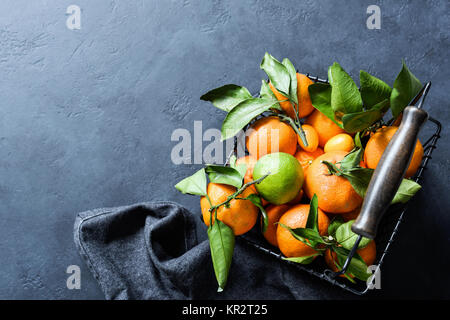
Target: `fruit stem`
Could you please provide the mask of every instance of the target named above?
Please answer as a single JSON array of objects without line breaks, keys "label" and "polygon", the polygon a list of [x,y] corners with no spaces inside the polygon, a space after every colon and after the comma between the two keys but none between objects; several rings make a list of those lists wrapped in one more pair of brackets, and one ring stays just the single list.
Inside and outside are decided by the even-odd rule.
[{"label": "fruit stem", "polygon": [[[209,196],[208,195],[207,193],[206,196],[205,194],[207,200],[208,200],[210,207],[212,207],[212,203]],[[212,214],[210,214],[210,225],[212,228]],[[217,210],[216,208],[214,215],[215,220],[217,217],[216,218],[217,214]]]},{"label": "fruit stem", "polygon": [[324,160],[320,162],[324,164],[328,167],[329,173],[329,175],[333,175],[340,176],[342,173],[337,166],[327,161]]},{"label": "fruit stem", "polygon": [[210,207],[212,207],[212,203],[209,196],[207,195],[209,194],[204,195],[206,196],[206,198],[208,201],[210,205]]},{"label": "fruit stem", "polygon": [[[294,111],[295,117],[296,118],[295,121],[297,125],[301,126],[300,123],[299,115],[298,110],[298,109],[299,108],[295,108],[295,103],[294,103],[291,101],[290,100],[291,106],[292,107]],[[296,106],[298,107],[298,105]]]},{"label": "fruit stem", "polygon": [[325,243],[325,245],[329,246],[336,245],[337,242],[336,241],[332,236],[330,240],[330,236],[323,236],[322,238]]},{"label": "fruit stem", "polygon": [[260,178],[256,180],[251,181],[247,183],[246,183],[234,193],[227,198],[228,199],[219,204],[214,206],[211,206],[209,210],[211,212],[216,209],[223,205],[225,205],[229,204],[230,201],[234,199],[239,195],[248,187],[251,185],[256,184],[258,184],[270,174],[270,172],[264,175]]},{"label": "fruit stem", "polygon": [[296,123],[291,117],[283,115],[284,114],[274,113],[270,115],[278,116],[281,120],[289,123],[292,128],[293,128],[297,135],[299,135],[302,141],[304,146],[307,147],[308,145],[308,143],[304,132],[300,123],[296,124]]}]

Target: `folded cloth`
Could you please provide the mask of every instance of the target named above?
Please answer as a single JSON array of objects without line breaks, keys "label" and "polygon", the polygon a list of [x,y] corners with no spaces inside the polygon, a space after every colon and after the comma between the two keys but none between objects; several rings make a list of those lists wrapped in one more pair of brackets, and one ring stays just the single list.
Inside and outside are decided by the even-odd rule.
[{"label": "folded cloth", "polygon": [[101,287],[107,299],[300,299],[329,298],[331,293],[341,298],[343,293],[298,270],[256,250],[237,237],[236,245],[227,285],[222,293],[218,293],[207,240],[198,241],[196,228],[203,228],[206,234],[206,226],[197,225],[193,214],[178,204],[170,202],[150,202],[127,206],[91,210],[78,214],[74,226],[74,239],[79,252]]}]

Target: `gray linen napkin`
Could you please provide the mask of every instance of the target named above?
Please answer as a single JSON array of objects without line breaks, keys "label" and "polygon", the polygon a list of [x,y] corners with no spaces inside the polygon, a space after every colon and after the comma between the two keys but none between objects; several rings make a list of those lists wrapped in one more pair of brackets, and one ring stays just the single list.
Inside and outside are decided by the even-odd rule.
[{"label": "gray linen napkin", "polygon": [[78,214],[74,226],[74,239],[78,250],[100,285],[107,299],[301,299],[326,298],[334,288],[271,257],[255,250],[237,236],[237,240],[228,282],[224,292],[218,293],[207,240],[198,242],[194,215],[178,204],[171,202],[147,202],[128,206],[90,210]]}]

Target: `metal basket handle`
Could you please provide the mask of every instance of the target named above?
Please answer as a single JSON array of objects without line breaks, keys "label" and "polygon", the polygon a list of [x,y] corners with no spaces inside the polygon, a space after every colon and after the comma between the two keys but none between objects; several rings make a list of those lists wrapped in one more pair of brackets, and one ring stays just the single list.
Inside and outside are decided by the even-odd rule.
[{"label": "metal basket handle", "polygon": [[428,113],[422,109],[423,103],[431,85],[429,81],[404,110],[401,124],[386,148],[374,172],[365,195],[360,214],[352,226],[352,231],[359,236],[345,262],[341,270],[334,273],[333,277],[345,273],[352,259],[363,236],[370,239],[375,238],[380,220],[388,208],[399,187],[410,162],[414,151],[418,135],[421,128],[428,118]]}]

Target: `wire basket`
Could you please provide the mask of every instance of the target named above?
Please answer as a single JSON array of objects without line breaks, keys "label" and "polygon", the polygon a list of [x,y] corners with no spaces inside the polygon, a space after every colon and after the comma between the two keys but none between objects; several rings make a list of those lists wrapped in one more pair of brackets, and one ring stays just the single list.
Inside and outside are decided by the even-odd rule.
[{"label": "wire basket", "polygon": [[[296,268],[307,272],[319,278],[344,289],[357,295],[364,295],[370,290],[366,282],[356,280],[356,283],[352,283],[343,278],[334,276],[334,272],[329,270],[323,259],[316,259],[310,264],[304,265],[282,259],[282,253],[276,248],[267,243],[260,232],[250,232],[240,236],[246,243],[258,250],[272,256],[286,264],[292,265]],[[404,218],[404,215],[408,207],[408,203],[401,205],[394,205],[390,207],[383,217],[380,223],[375,241],[377,248],[377,256],[374,264],[381,268],[381,267],[398,232],[400,225]],[[441,123],[430,116],[425,126],[431,125],[435,127],[431,129],[432,135],[425,139],[420,139],[423,141],[424,155],[420,166],[416,174],[413,178],[414,181],[419,182],[423,179],[425,170],[429,162],[432,158],[432,154],[440,137],[441,127]],[[328,83],[328,81],[306,74],[313,82]],[[234,146],[234,153],[237,149],[237,139],[235,139]]]}]

